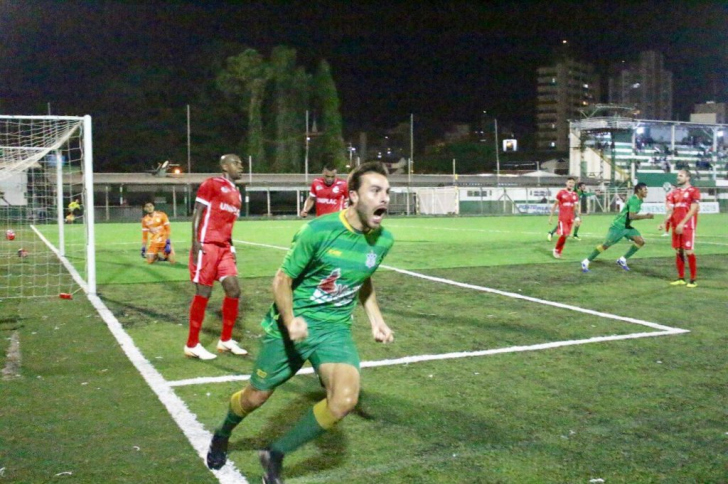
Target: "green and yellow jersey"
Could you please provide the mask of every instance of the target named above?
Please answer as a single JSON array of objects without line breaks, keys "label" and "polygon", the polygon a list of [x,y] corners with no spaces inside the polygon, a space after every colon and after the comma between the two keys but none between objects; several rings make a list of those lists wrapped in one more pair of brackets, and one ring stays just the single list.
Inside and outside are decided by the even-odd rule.
[{"label": "green and yellow jersey", "polygon": [[619,213],[613,221],[611,227],[618,229],[632,229],[631,222],[629,215],[630,212],[635,213],[639,213],[643,202],[637,195],[632,195]]},{"label": "green and yellow jersey", "polygon": [[[375,272],[394,243],[392,233],[382,227],[369,233],[358,232],[345,219],[345,210],[319,217],[304,225],[294,237],[291,247],[285,257],[280,269],[293,279],[293,312],[296,317],[304,317],[311,332],[324,329],[333,325],[343,325],[348,327],[351,323],[358,292],[363,283]],[[273,304],[261,325],[268,334],[280,336],[277,307]]]}]

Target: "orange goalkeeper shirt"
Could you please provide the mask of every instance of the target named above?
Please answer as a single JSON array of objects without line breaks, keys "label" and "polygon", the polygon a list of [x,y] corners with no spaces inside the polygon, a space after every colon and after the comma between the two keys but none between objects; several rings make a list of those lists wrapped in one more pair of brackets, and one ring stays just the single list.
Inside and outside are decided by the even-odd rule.
[{"label": "orange goalkeeper shirt", "polygon": [[150,245],[164,245],[171,234],[170,224],[167,216],[164,212],[158,211],[154,211],[153,213],[145,215],[142,219],[142,236],[143,244],[146,246],[148,239],[150,241]]}]

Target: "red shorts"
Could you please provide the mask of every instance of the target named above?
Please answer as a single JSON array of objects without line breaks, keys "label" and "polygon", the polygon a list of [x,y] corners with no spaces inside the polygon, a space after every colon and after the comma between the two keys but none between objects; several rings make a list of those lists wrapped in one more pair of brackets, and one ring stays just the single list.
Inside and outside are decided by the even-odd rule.
[{"label": "red shorts", "polygon": [[561,236],[562,235],[570,235],[573,227],[574,221],[573,219],[569,220],[558,220],[558,226],[557,235]]},{"label": "red shorts", "polygon": [[676,234],[673,226],[672,237],[672,247],[677,250],[677,249],[690,250],[694,250],[695,240],[695,229],[690,228],[684,228],[682,234]]},{"label": "red shorts", "polygon": [[212,286],[215,280],[219,281],[228,276],[237,276],[238,273],[234,255],[229,246],[221,246],[213,244],[203,244],[203,250],[196,254],[190,253],[189,267],[191,280],[195,283],[207,286]]}]

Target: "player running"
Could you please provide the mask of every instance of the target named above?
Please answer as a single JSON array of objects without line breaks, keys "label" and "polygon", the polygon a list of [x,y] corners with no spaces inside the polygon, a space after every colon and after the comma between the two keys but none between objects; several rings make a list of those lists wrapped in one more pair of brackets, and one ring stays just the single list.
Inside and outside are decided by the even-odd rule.
[{"label": "player running", "polygon": [[393,245],[393,236],[380,225],[389,205],[389,184],[385,168],[379,163],[363,163],[349,175],[351,205],[343,211],[318,218],[303,226],[294,238],[291,247],[273,281],[274,302],[262,323],[265,333],[249,384],[245,389],[232,395],[227,416],[213,436],[207,456],[207,465],[213,469],[220,469],[227,460],[228,441],[234,428],[247,416],[266,402],[278,387],[295,375],[307,360],[312,364],[326,389],[326,398],[314,405],[295,426],[259,454],[264,471],[263,483],[282,483],[281,474],[284,456],[331,429],[355,407],[360,393],[359,356],[351,334],[352,315],[357,299],[363,304],[375,341],[385,343],[393,341],[393,333],[386,324],[380,311],[371,277]]},{"label": "player running", "polygon": [[574,191],[575,181],[575,177],[569,177],[566,182],[566,188],[559,191],[555,197],[555,201],[551,208],[548,224],[551,225],[553,216],[557,206],[559,207],[558,224],[557,234],[560,236],[553,250],[553,258],[560,258],[567,238],[570,233],[574,224],[580,224],[580,220],[579,216],[580,210],[579,198],[578,194]]},{"label": "player running", "polygon": [[632,227],[631,222],[636,220],[645,219],[654,219],[653,213],[639,214],[643,202],[648,193],[648,189],[645,183],[638,183],[634,188],[634,193],[630,198],[612,223],[606,238],[605,242],[597,246],[593,252],[585,259],[581,263],[582,272],[589,272],[589,264],[604,251],[624,238],[631,240],[633,244],[623,256],[619,258],[616,262],[623,270],[630,271],[626,261],[645,245],[645,241],[638,230]]},{"label": "player running", "polygon": [[672,226],[672,246],[676,252],[676,264],[678,275],[678,279],[672,282],[671,285],[686,285],[685,278],[685,261],[687,257],[690,273],[690,280],[686,287],[692,288],[696,287],[697,266],[696,257],[694,252],[696,228],[699,209],[700,195],[700,190],[690,184],[691,174],[687,169],[681,169],[677,175],[677,188],[671,192],[672,196],[672,210],[667,213],[665,220],[658,228],[658,230],[667,230],[668,224]]},{"label": "player running", "polygon": [[[594,194],[589,192],[585,182],[579,182],[575,190],[576,193],[579,197],[579,201],[580,207],[582,202],[591,196],[594,196]],[[578,234],[581,224],[579,220],[579,223],[574,223],[575,226],[573,230],[572,238],[580,241],[581,239]],[[548,232],[547,237],[548,241],[551,241],[553,236],[557,231],[559,227],[558,223],[552,230]],[[580,219],[584,212],[580,212],[579,219]]]},{"label": "player running", "polygon": [[144,210],[145,214],[141,220],[142,230],[142,241],[141,256],[146,259],[147,263],[151,264],[158,260],[161,261],[168,261],[173,264],[176,262],[176,255],[171,243],[171,227],[166,213],[159,211],[155,211],[155,207],[153,203],[149,202],[144,205]]}]

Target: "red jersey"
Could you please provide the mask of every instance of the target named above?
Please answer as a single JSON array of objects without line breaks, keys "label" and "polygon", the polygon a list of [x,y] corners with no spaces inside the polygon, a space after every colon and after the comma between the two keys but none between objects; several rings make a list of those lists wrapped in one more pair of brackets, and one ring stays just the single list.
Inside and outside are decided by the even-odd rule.
[{"label": "red jersey", "polygon": [[[684,219],[693,203],[699,203],[700,199],[700,192],[698,188],[693,186],[689,186],[685,188],[677,188],[671,192],[672,198],[673,210],[670,221],[673,226],[677,226]],[[685,228],[694,229],[697,224],[697,213],[685,224]]]},{"label": "red jersey", "polygon": [[198,232],[198,237],[201,243],[212,243],[220,245],[230,245],[233,226],[239,215],[242,204],[241,194],[233,182],[221,176],[206,179],[197,191],[196,201],[206,206]]},{"label": "red jersey", "polygon": [[556,198],[559,204],[559,221],[570,221],[574,219],[574,210],[579,201],[579,195],[574,191],[570,191],[566,189],[562,189],[557,193]]},{"label": "red jersey", "polygon": [[315,208],[316,206],[316,216],[319,216],[330,213],[337,212],[345,208],[345,204],[348,199],[348,187],[346,181],[336,178],[331,186],[327,186],[323,177],[314,179],[312,183],[310,192],[310,196],[316,199]]}]

